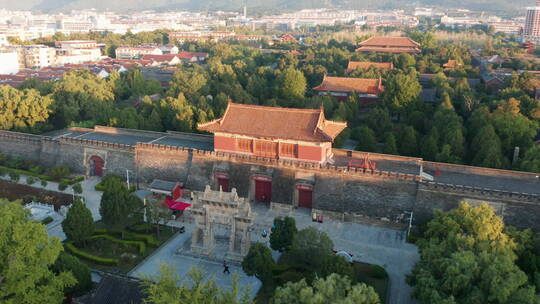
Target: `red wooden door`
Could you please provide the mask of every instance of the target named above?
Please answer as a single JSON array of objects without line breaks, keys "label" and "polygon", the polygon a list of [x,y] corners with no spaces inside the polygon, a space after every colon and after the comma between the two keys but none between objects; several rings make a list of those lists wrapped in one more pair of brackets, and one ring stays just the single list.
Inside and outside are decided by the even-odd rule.
[{"label": "red wooden door", "polygon": [[301,207],[308,208],[312,208],[312,203],[313,191],[310,189],[298,189],[299,198],[298,202],[298,206]]},{"label": "red wooden door", "polygon": [[221,191],[228,192],[229,190],[229,179],[224,177],[218,177],[218,189],[220,188],[223,190]]},{"label": "red wooden door", "polygon": [[271,200],[271,181],[255,180],[255,199],[256,201],[265,202],[270,202]]},{"label": "red wooden door", "polygon": [[103,159],[97,156],[93,156],[92,155],[91,160],[93,167],[93,175],[98,176],[102,176],[103,174],[103,169],[104,163]]}]

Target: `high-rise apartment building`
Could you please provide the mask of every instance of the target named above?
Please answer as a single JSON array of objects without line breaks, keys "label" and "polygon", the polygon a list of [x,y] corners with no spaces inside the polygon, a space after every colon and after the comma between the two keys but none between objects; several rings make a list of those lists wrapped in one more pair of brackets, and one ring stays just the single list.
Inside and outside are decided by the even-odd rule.
[{"label": "high-rise apartment building", "polygon": [[532,42],[536,44],[540,44],[540,1],[536,1],[536,6],[527,8],[526,20],[523,32],[523,43],[528,41]]}]

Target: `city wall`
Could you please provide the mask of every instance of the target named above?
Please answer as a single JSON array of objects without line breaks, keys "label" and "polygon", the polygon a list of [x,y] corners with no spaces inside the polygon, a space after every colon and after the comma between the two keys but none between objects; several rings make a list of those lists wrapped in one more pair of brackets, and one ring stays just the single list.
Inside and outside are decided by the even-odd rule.
[{"label": "city wall", "polygon": [[[309,163],[302,163],[198,150],[186,148],[144,143],[133,146],[89,140],[62,137],[55,140],[49,137],[0,131],[0,152],[10,156],[34,160],[49,166],[63,164],[68,165],[75,173],[88,174],[88,158],[96,154],[105,160],[104,172],[125,175],[127,169],[140,186],[144,186],[156,178],[182,182],[187,189],[202,191],[209,184],[216,189],[215,173],[225,173],[229,175],[231,188],[235,187],[241,197],[253,198],[253,175],[269,176],[272,180],[272,202],[284,206],[294,206],[295,183],[306,183],[313,185],[313,210],[328,217],[351,221],[374,221],[405,225],[410,211],[414,211],[414,224],[421,224],[430,219],[436,209],[447,210],[455,208],[462,199],[474,204],[487,200],[505,220],[509,224],[522,228],[532,227],[540,230],[540,200],[538,195],[438,183],[424,181],[417,175],[383,171],[359,169],[329,165],[325,166]],[[503,174],[517,178],[530,178],[530,174],[510,171],[450,165],[445,170],[453,169],[462,172],[469,170],[479,170],[488,175]],[[394,157],[396,161],[402,160],[417,164],[421,159]],[[447,166],[442,164],[424,162],[424,167]],[[120,129],[108,128],[100,132],[127,132]],[[168,136],[189,136],[185,134],[161,133]],[[376,154],[376,158],[385,157]]]}]

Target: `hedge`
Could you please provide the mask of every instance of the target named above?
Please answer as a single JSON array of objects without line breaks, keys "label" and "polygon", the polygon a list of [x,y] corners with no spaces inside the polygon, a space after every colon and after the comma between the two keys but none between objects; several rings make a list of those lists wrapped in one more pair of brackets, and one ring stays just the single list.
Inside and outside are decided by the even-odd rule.
[{"label": "hedge", "polygon": [[65,244],[65,248],[70,252],[75,255],[81,258],[89,260],[102,265],[117,265],[119,262],[119,260],[114,258],[105,258],[93,255],[77,248],[72,242],[66,242]]},{"label": "hedge", "polygon": [[126,232],[128,233],[124,233],[124,237],[127,239],[131,240],[142,241],[146,243],[147,245],[156,247],[160,244],[158,240],[152,235],[140,234],[132,233]]},{"label": "hedge", "polygon": [[51,217],[49,216],[47,217],[40,222],[44,225],[47,225],[55,220]]},{"label": "hedge", "polygon": [[108,234],[98,234],[91,237],[89,238],[94,239],[104,239],[117,243],[126,245],[130,245],[137,246],[138,248],[139,254],[144,254],[146,251],[146,245],[144,242],[140,241],[128,240],[124,240],[118,239]]},{"label": "hedge", "polygon": [[[0,172],[10,173],[11,172],[19,174],[24,175],[35,177],[46,181],[53,181],[53,178],[47,175],[46,175],[35,173],[31,171],[21,169],[17,169],[3,166],[0,166]],[[83,181],[84,181],[84,176],[78,176],[72,179],[63,179],[59,182],[64,183],[70,185]]]},{"label": "hedge", "polygon": [[384,279],[388,277],[388,275],[385,269],[382,267],[378,265],[371,265],[369,270],[368,275],[373,278],[382,279]]}]

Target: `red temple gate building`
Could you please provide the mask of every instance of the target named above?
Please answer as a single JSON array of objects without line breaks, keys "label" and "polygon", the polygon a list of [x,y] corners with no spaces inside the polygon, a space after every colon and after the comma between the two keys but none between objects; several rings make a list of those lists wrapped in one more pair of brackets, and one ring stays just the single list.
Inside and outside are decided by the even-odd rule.
[{"label": "red temple gate building", "polygon": [[421,52],[420,48],[420,44],[413,40],[407,37],[372,37],[360,43],[358,49],[356,49],[356,52],[365,52],[388,53],[409,53],[416,54]]},{"label": "red temple gate building", "polygon": [[361,78],[335,77],[325,76],[321,84],[312,90],[318,91],[319,95],[327,95],[335,97],[339,99],[345,99],[355,92],[358,96],[361,102],[364,103],[376,102],[378,100],[379,96],[384,90],[381,79],[367,79]]},{"label": "red temple gate building", "polygon": [[[315,109],[296,109],[238,104],[230,102],[222,118],[206,123],[197,125],[199,130],[206,131],[214,134],[214,151],[219,152],[225,152],[287,160],[293,160],[323,164],[329,162],[332,157],[332,144],[335,138],[347,127],[347,123],[330,121],[325,118],[323,108]],[[225,181],[227,176],[216,176],[217,179],[223,179],[219,183],[222,188],[229,188]],[[261,184],[259,188],[263,189],[267,186],[262,184],[266,182],[262,176],[257,182]],[[269,199],[264,193],[256,199],[264,201]]]}]

